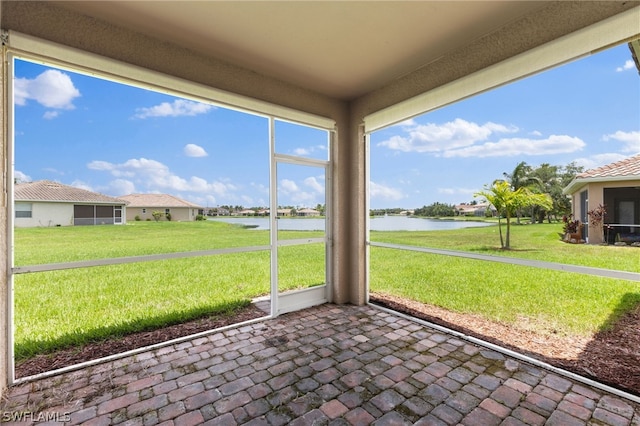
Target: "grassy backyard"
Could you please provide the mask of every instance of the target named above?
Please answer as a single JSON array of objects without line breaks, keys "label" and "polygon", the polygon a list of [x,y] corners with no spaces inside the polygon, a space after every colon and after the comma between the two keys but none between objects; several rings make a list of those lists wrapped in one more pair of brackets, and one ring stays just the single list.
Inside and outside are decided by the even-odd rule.
[{"label": "grassy backyard", "polygon": [[[211,313],[227,313],[248,303],[251,298],[269,293],[270,269],[269,251],[249,252],[27,274],[15,276],[15,346],[17,360],[59,348],[134,331],[154,328]],[[371,247],[371,291],[382,291],[462,312],[476,313],[495,320],[514,322],[526,320],[542,332],[549,329],[568,334],[587,334],[597,330],[640,302],[640,283],[561,272],[376,247]],[[269,245],[269,232],[252,230],[217,222],[172,223],[137,222],[124,226],[15,229],[15,263],[19,266],[93,259],[235,247]],[[371,232],[373,241],[454,249],[640,272],[640,250],[636,248],[575,245],[560,242],[557,234],[562,225],[515,226],[512,237],[513,250],[507,253],[500,252],[496,227],[473,228],[451,231],[404,232]],[[279,273],[280,290],[309,287],[324,282],[324,246],[320,244],[281,247]],[[286,238],[320,236],[318,232],[283,232]]]}]

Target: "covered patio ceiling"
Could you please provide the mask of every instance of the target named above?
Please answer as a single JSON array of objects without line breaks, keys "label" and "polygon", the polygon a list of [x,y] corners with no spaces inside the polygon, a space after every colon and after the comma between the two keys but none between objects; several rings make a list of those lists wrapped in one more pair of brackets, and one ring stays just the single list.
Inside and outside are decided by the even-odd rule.
[{"label": "covered patio ceiling", "polygon": [[127,1],[59,2],[62,7],[193,51],[336,99],[351,100],[387,85],[391,82],[466,46],[549,5],[548,1],[334,1],[217,1],[185,2]]}]

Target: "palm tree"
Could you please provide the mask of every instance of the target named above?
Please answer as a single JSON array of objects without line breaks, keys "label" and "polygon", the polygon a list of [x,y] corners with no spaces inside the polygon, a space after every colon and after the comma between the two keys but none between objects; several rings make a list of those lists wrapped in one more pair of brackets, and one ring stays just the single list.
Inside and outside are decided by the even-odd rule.
[{"label": "palm tree", "polygon": [[[534,184],[542,185],[541,179],[532,175],[532,169],[526,162],[522,161],[516,165],[516,166],[510,174],[505,172],[502,174],[510,184],[514,192],[522,188],[527,188]],[[523,212],[519,209],[514,212],[516,216],[518,225],[520,221]],[[533,220],[533,213],[532,218]]]},{"label": "palm tree", "polygon": [[[552,205],[552,201],[548,194],[535,194],[525,187],[521,187],[516,190],[513,190],[510,183],[504,180],[497,180],[492,185],[477,193],[473,196],[482,196],[498,210],[499,231],[500,239],[502,249],[510,249],[510,231],[511,219],[518,210],[527,207],[537,205],[543,208],[550,209]],[[506,222],[506,235],[503,240],[501,217],[504,215]]]}]

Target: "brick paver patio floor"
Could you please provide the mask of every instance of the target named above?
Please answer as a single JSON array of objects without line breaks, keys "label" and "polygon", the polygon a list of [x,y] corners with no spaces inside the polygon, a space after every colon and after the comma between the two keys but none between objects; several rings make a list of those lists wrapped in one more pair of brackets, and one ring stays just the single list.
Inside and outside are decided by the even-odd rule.
[{"label": "brick paver patio floor", "polygon": [[630,401],[437,331],[423,325],[372,307],[329,304],[226,330],[125,358],[15,386],[2,404],[1,424],[49,422],[48,424],[208,425],[410,425],[640,425],[640,406]]}]

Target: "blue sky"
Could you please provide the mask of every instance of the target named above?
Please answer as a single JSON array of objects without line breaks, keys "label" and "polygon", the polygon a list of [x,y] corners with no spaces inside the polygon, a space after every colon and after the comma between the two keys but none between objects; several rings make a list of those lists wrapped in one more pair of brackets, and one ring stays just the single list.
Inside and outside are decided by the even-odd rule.
[{"label": "blue sky", "polygon": [[[114,196],[136,193],[169,193],[204,206],[229,205],[268,206],[268,120],[262,117],[182,99],[24,61],[17,61],[15,85],[15,174],[22,182],[48,179]],[[513,169],[517,163],[565,165],[573,161],[588,169],[640,153],[640,78],[625,44],[376,132],[371,136],[371,208],[416,208],[436,202],[455,204],[472,201],[474,192]],[[285,165],[279,167],[279,205],[310,207],[324,203],[324,175],[319,168]],[[326,132],[278,121],[276,128],[276,151],[283,153],[322,159],[328,158]]]}]

